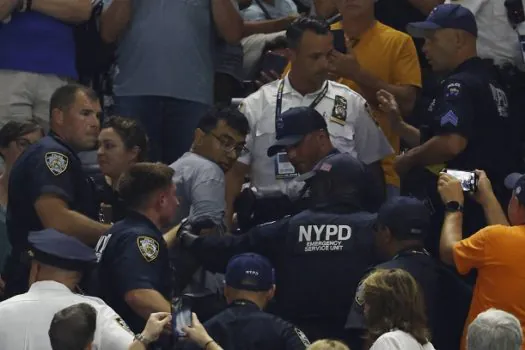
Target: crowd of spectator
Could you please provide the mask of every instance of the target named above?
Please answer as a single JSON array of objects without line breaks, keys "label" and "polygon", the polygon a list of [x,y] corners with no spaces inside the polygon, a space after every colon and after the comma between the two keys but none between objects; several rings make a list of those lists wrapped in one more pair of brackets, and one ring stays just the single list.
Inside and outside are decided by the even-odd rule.
[{"label": "crowd of spectator", "polygon": [[525,0],[0,0],[0,349],[18,350],[153,349],[478,350],[525,350],[525,274],[520,263],[525,244],[525,78]]}]

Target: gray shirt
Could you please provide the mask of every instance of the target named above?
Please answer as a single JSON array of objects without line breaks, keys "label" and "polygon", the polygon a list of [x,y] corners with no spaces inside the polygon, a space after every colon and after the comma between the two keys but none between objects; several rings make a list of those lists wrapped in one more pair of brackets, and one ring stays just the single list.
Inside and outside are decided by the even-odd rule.
[{"label": "gray shirt", "polygon": [[178,223],[185,217],[189,217],[190,221],[194,222],[201,218],[211,219],[217,224],[222,224],[224,219],[225,211],[225,179],[223,170],[215,163],[192,152],[188,152],[169,166],[176,171],[173,180],[177,187],[177,193],[181,202],[178,211],[177,217],[175,221]]},{"label": "gray shirt", "polygon": [[214,61],[216,35],[212,18],[211,0],[132,0],[132,13],[131,20],[119,43],[117,53],[117,65],[114,89],[116,96],[161,96],[182,99],[212,105],[213,101]]}]

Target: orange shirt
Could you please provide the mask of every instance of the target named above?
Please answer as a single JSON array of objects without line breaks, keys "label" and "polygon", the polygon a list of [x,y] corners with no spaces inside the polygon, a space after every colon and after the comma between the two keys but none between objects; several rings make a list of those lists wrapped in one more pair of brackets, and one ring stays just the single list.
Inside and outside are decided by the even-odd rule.
[{"label": "orange shirt", "polygon": [[[476,317],[480,313],[490,308],[500,309],[513,314],[519,319],[525,333],[525,270],[524,266],[525,238],[525,226],[513,226],[511,227],[498,225],[486,227],[470,237],[459,242],[454,247],[453,252],[456,268],[460,274],[466,274],[472,269],[478,269],[478,274],[471,304],[463,335],[461,350],[466,349],[466,335],[468,326]],[[525,345],[521,348],[525,349]]]},{"label": "orange shirt", "polygon": [[[391,85],[408,85],[422,87],[421,71],[415,46],[410,36],[376,21],[373,27],[362,35],[353,50],[355,56],[361,67],[372,75]],[[399,137],[393,133],[387,120],[378,110],[372,110],[383,131],[396,153],[399,153],[400,143]],[[399,186],[400,180],[393,167],[394,155],[384,159],[382,164],[387,184]],[[344,84],[361,94],[360,88],[354,81],[339,78],[338,82]],[[334,24],[333,29],[339,29],[340,25],[336,28]]]}]

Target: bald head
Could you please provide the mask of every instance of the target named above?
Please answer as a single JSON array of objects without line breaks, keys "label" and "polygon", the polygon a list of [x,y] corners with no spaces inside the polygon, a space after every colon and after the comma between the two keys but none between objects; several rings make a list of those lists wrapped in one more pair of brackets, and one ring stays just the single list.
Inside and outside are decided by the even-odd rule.
[{"label": "bald head", "polygon": [[476,41],[476,37],[472,34],[464,30],[458,29],[445,28],[426,32],[424,36],[425,40],[423,50],[434,71],[439,72],[449,72],[453,70],[463,62],[477,55]]}]

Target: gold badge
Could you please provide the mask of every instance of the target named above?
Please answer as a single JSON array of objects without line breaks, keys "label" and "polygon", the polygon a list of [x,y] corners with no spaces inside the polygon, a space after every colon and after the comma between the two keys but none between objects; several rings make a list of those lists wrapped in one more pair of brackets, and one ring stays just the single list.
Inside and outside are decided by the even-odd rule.
[{"label": "gold badge", "polygon": [[157,258],[159,251],[159,243],[154,239],[150,237],[146,236],[141,236],[137,238],[137,244],[140,252],[147,262],[152,262]]},{"label": "gold badge", "polygon": [[67,156],[61,153],[57,152],[47,152],[45,155],[45,161],[46,165],[53,175],[57,176],[63,173],[67,169],[69,161]]},{"label": "gold badge", "polygon": [[334,104],[331,117],[330,116],[330,121],[334,122],[341,125],[345,125],[347,116],[347,100],[343,97],[339,95],[337,95],[334,100]]}]

